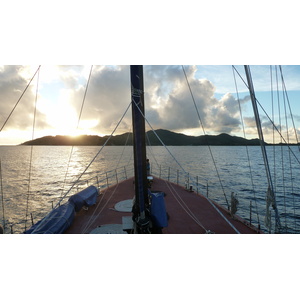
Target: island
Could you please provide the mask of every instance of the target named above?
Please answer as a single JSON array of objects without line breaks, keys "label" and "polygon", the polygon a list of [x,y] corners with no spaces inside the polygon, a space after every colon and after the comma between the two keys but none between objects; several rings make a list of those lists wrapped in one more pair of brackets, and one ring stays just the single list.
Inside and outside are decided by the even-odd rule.
[{"label": "island", "polygon": [[[191,136],[163,129],[159,129],[154,131],[148,131],[146,137],[146,144],[153,146],[160,146],[162,142],[156,137],[156,133],[166,146],[198,146],[202,145],[221,146],[255,146],[260,145],[259,139],[247,139],[223,133],[218,135],[211,135]],[[21,145],[51,145],[56,146],[60,145],[65,146],[100,146],[105,144],[108,138],[107,146],[118,146],[131,145],[133,144],[132,133],[125,133],[123,134],[112,136],[109,140],[109,136],[88,135],[72,136],[64,136],[60,135],[52,136],[46,136],[22,143]]]}]

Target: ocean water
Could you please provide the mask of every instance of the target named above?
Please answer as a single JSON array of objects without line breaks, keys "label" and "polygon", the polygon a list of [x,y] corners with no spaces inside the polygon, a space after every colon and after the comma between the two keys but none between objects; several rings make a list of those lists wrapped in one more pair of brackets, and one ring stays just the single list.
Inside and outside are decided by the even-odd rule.
[{"label": "ocean water", "polygon": [[[65,195],[65,199],[92,183],[103,188],[125,178],[133,176],[133,160],[132,147],[111,146],[103,148],[99,155],[95,157],[101,148],[94,146],[78,146],[74,147],[64,146],[0,146],[2,188],[0,199],[0,222],[5,225],[5,233],[22,233],[27,228],[42,218]],[[192,185],[194,190],[205,195],[226,207],[230,200],[232,192],[236,194],[239,201],[237,214],[257,226],[259,224],[264,231],[269,231],[264,224],[264,219],[266,211],[265,197],[268,185],[260,148],[256,146],[248,147],[232,146],[172,146],[167,149],[161,146],[147,147],[147,155],[150,160],[152,174],[165,178],[183,185]],[[300,166],[297,160],[300,160],[299,149],[295,146],[291,147],[294,154],[290,154],[288,147],[268,146],[267,149],[276,197],[277,204],[283,233],[300,233]],[[274,233],[274,211],[271,210],[272,224],[271,233]]]}]

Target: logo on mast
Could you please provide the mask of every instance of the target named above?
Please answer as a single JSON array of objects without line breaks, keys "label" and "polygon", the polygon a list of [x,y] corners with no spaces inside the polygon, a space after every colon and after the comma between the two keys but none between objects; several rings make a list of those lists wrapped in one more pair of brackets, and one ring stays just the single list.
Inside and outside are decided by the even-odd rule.
[{"label": "logo on mast", "polygon": [[143,90],[139,89],[133,87],[133,85],[131,85],[131,93],[132,97],[141,97],[142,93],[143,95]]}]

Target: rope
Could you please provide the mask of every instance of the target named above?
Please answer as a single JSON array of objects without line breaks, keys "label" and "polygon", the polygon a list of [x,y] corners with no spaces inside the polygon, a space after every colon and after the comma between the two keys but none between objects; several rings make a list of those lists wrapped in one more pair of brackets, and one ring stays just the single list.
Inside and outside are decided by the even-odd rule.
[{"label": "rope", "polygon": [[198,116],[199,121],[201,125],[204,135],[213,163],[219,180],[223,193],[225,199],[228,207],[228,211],[230,209],[229,205],[225,192],[218,170],[211,148],[207,140],[206,134],[203,123],[201,119],[199,111],[195,101],[194,96],[189,83],[186,73],[184,69],[183,64],[182,67],[185,77],[194,105]]},{"label": "rope", "polygon": [[[28,214],[29,202],[30,191],[31,183],[32,163],[33,151],[33,145],[31,145],[30,150],[30,160],[29,167],[28,184],[28,188],[26,204],[25,223],[25,230],[26,232],[26,227]],[[36,91],[35,101],[34,110],[33,122],[32,129],[32,140],[34,139],[35,127],[36,114],[37,106],[38,93],[39,83],[39,77],[40,71],[39,73],[40,68],[38,68],[37,82]]]}]

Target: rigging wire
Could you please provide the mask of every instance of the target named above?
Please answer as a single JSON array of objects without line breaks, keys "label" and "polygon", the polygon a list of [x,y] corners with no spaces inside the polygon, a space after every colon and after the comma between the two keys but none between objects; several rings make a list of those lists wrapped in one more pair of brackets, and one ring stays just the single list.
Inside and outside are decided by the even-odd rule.
[{"label": "rigging wire", "polygon": [[[249,66],[245,65],[244,67],[247,79],[249,86],[249,91],[255,118],[256,124],[257,129],[263,157],[267,179],[268,179],[267,207],[272,203],[272,206],[275,212],[275,219],[276,223],[275,225],[276,231],[281,229],[281,225],[278,211],[274,192],[274,188],[271,174],[265,145],[264,138],[261,123],[258,109],[257,104],[257,100],[255,95],[253,83],[250,68]],[[267,214],[269,214],[269,212],[268,207],[267,210]]]},{"label": "rigging wire", "polygon": [[[89,75],[86,86],[83,99],[81,106],[79,115],[77,123],[76,130],[78,130],[80,122],[83,109],[85,101],[88,88],[92,72],[93,66],[93,64],[90,69]],[[72,157],[74,148],[74,145],[72,145],[71,149],[67,166],[67,168],[63,184],[61,195],[62,197],[64,190],[66,181]]]},{"label": "rigging wire", "polygon": [[[286,99],[285,95],[282,80],[281,82],[282,88],[282,92],[284,108],[285,121],[286,127],[287,140],[288,144],[290,143],[289,132],[288,122],[287,117]],[[285,177],[283,173],[283,180],[284,198],[284,204],[286,201],[286,190]],[[286,203],[285,205],[285,221],[286,231],[287,229],[286,212]],[[290,151],[289,154],[289,162],[291,163],[290,159],[291,159],[290,155]],[[290,170],[291,172],[291,167]],[[293,189],[292,190],[293,192]]]},{"label": "rigging wire", "polygon": [[[103,201],[102,200],[105,199],[106,191],[107,193],[108,189],[105,189],[104,194],[102,195],[101,201],[98,202],[95,209],[85,225],[82,230],[81,233],[87,233],[95,218],[96,217],[97,218],[102,212],[114,195],[119,185],[119,182],[117,182],[112,193],[108,198],[96,216],[95,215],[98,208]],[[119,164],[120,164],[122,158],[130,136],[130,132],[128,132],[126,139],[125,144],[122,150],[122,152],[117,163],[116,169],[117,169]],[[132,153],[129,161],[131,160],[133,153]],[[129,163],[128,161],[128,163],[127,166]]]},{"label": "rigging wire", "polygon": [[283,75],[282,69],[280,65],[279,67],[281,76],[282,83],[283,85],[283,89],[285,93],[287,100],[289,108],[291,120],[292,120],[293,127],[295,135],[296,141],[298,146],[299,152],[300,150],[300,144],[298,138],[298,136],[296,128],[294,121],[293,115],[292,113],[289,99],[284,80]]},{"label": "rigging wire", "polygon": [[[30,150],[30,161],[29,166],[28,185],[27,198],[26,203],[25,222],[25,230],[26,232],[26,227],[28,215],[29,202],[31,183],[32,166],[33,150],[33,145],[31,145]],[[37,77],[37,81],[36,92],[34,110],[33,120],[32,131],[32,140],[34,139],[35,127],[36,118],[37,104],[38,97],[39,81],[40,67],[38,70]]]},{"label": "rigging wire", "polygon": [[111,134],[100,149],[99,150],[94,157],[90,162],[85,169],[80,175],[76,181],[75,181],[69,189],[64,195],[58,202],[54,208],[55,209],[68,194],[73,188],[80,180],[81,178],[92,164],[98,156],[102,151],[105,146],[106,146],[108,142],[111,138],[119,126],[125,116],[131,105],[131,102],[130,102],[124,113],[114,129]]},{"label": "rigging wire", "polygon": [[150,127],[153,132],[159,141],[165,148],[174,160],[185,174],[187,174],[187,173],[175,157],[171,152],[167,146],[166,146],[158,135],[155,131],[152,126],[149,122],[148,120],[138,106],[137,107],[140,113]]},{"label": "rigging wire", "polygon": [[[287,142],[285,138],[284,138],[275,124],[272,119],[271,119],[266,111],[257,98],[255,96],[255,100],[262,110],[271,123],[273,127],[277,132],[279,135],[283,140],[293,155],[295,159],[298,163],[300,166],[300,161],[293,151],[290,146]],[[249,88],[245,81],[242,77],[241,75],[235,67],[234,68],[241,79],[244,83],[245,85],[249,90]],[[298,146],[300,147],[300,145]],[[299,149],[300,152],[300,148]]]},{"label": "rigging wire", "polygon": [[5,121],[0,130],[0,132],[2,131],[12,114],[21,100],[26,91],[30,85],[32,81],[40,69],[41,65],[39,65],[39,66],[34,74],[27,85],[23,92],[17,101],[15,105]]},{"label": "rigging wire", "polygon": [[[293,115],[292,113],[289,99],[285,84],[283,75],[282,68],[280,65],[279,67],[281,78],[283,93],[285,109],[286,120],[287,134],[287,139],[289,144],[289,133],[287,120],[286,103],[287,102],[289,109],[290,116],[292,121],[294,133],[299,151],[300,151],[300,146],[297,133],[296,128],[294,121]],[[288,151],[289,155],[290,172],[291,182],[291,187],[292,191],[291,193],[293,201],[294,216],[294,220],[295,232],[297,227],[296,218],[296,213],[295,202],[294,191],[293,176],[293,172],[291,158],[291,151]]]},{"label": "rigging wire", "polygon": [[3,224],[3,229],[4,231],[6,226],[5,221],[5,215],[4,202],[3,189],[2,174],[2,162],[0,157],[0,179],[1,195],[2,208]]},{"label": "rigging wire", "polygon": [[[143,113],[137,105],[138,104],[135,104],[137,107],[140,113],[148,124],[152,130],[153,132],[160,142],[166,149],[178,165],[183,171],[186,175],[187,173],[181,165],[170,151],[166,145],[163,142],[154,130],[152,126]],[[240,233],[227,219],[218,208],[214,205],[210,199],[206,198],[205,198],[222,217],[237,233]],[[226,201],[228,200],[227,199],[225,194],[224,193],[225,197]],[[228,206],[229,209],[229,205],[228,202],[227,202]],[[197,221],[197,218],[196,219]]]},{"label": "rigging wire", "polygon": [[[125,143],[122,150],[121,154],[118,161],[116,165],[116,170],[121,162],[121,160],[124,154],[126,148],[125,147],[127,146],[130,135],[130,132],[128,132]],[[131,161],[132,156],[131,156],[129,161]],[[128,161],[128,163],[127,166],[129,163]]]},{"label": "rigging wire", "polygon": [[[284,89],[283,77],[281,77],[282,91],[284,107],[285,117],[286,129],[287,139],[288,143],[290,143],[289,130],[288,124],[287,105],[286,106],[287,99]],[[293,203],[294,213],[294,217],[296,216],[295,211],[295,203],[294,194],[293,175],[291,159],[291,154],[289,150],[288,152],[288,160],[290,168],[289,168],[291,187],[291,191]],[[283,186],[284,190],[284,200],[286,197],[286,192],[285,185]],[[294,223],[295,227],[296,230],[296,223]],[[286,231],[287,229],[287,223],[286,225]],[[296,219],[297,218],[294,218],[294,222]],[[280,68],[281,71],[281,66],[279,66]],[[284,175],[283,173],[283,177],[284,179]],[[285,208],[285,212],[286,214],[286,210]]]},{"label": "rigging wire", "polygon": [[[276,127],[272,126],[272,131],[273,151],[273,157],[274,175],[273,173],[274,191],[276,195],[277,181],[277,175],[276,156],[275,137],[275,128]],[[270,75],[271,83],[270,81],[271,87],[271,98],[272,116],[272,120],[276,121],[275,120],[275,105],[274,100],[273,81],[272,66],[270,66]],[[266,220],[268,220],[268,229],[271,234],[272,223],[271,222],[271,212],[269,215],[268,208],[268,203],[266,209],[267,211],[265,219]],[[278,82],[277,75],[276,73],[276,84],[278,87]],[[275,69],[276,71],[276,67],[275,65]],[[268,198],[269,197],[265,198],[268,199]]]},{"label": "rigging wire", "polygon": [[[251,181],[254,200],[256,208],[256,212],[258,224],[260,227],[260,221],[258,212],[257,199],[256,195],[254,182],[253,177],[251,164],[249,152],[248,145],[246,145],[246,152],[248,161],[248,165],[250,173],[250,177]],[[241,106],[239,94],[237,86],[237,83],[235,73],[233,67],[232,70],[234,79],[236,92],[238,101],[240,114],[243,131],[244,138],[246,138],[245,128]],[[250,201],[250,206],[251,204],[251,199]]]},{"label": "rigging wire", "polygon": [[200,114],[194,98],[194,96],[189,83],[185,70],[183,65],[182,64],[182,69],[184,73],[187,84],[193,101],[194,107],[195,105],[196,112],[204,134],[205,140],[206,138],[208,148],[214,165],[219,181],[220,184],[228,207],[228,211],[230,208],[225,192],[221,179],[219,173],[214,157],[210,146],[207,140],[204,125],[200,116]]},{"label": "rigging wire", "polygon": [[[106,189],[105,190],[103,194],[102,194],[101,201],[98,201],[98,202],[95,209],[94,208],[93,212],[85,224],[86,225],[82,228],[81,233],[88,233],[89,228],[93,225],[94,220],[96,220],[100,215],[110,201],[113,197],[119,186],[119,183],[117,183],[114,187],[112,192],[110,195],[107,199],[108,200],[104,200],[105,198],[106,193],[108,192],[108,188]],[[98,211],[99,206],[105,201],[105,202],[102,207],[99,211]],[[98,212],[97,211],[97,215],[96,212],[97,210]]]},{"label": "rigging wire", "polygon": [[61,198],[50,212],[44,217],[39,225],[39,226],[43,226],[44,223],[47,222],[51,212],[59,206],[63,199],[67,198],[66,197],[75,186],[80,180],[81,178],[89,168],[98,156],[102,151],[117,129],[125,116],[131,105],[131,101],[123,114],[121,118],[114,129],[111,134],[105,142],[104,144],[99,150],[94,157],[86,167],[84,171],[81,173],[77,179],[68,190]]},{"label": "rigging wire", "polygon": [[[275,136],[275,129],[276,128],[272,127],[272,131],[273,149],[273,158],[274,172],[273,176],[275,189],[276,189],[276,178],[277,180],[276,171],[276,161]],[[270,66],[270,70],[271,88],[271,97],[272,115],[272,120],[275,120],[275,114],[274,109],[275,105],[274,104],[273,87],[273,81],[272,70],[272,66]]]},{"label": "rigging wire", "polygon": [[172,184],[166,180],[164,180],[164,181],[172,194],[174,198],[182,208],[191,218],[193,220],[203,229],[207,232],[209,231],[204,226],[196,216],[191,210],[182,198],[178,193]]},{"label": "rigging wire", "polygon": [[[286,204],[285,185],[285,179],[284,175],[285,171],[284,164],[284,157],[282,141],[283,135],[283,131],[281,111],[280,98],[279,87],[279,83],[277,67],[276,65],[275,70],[276,79],[277,95],[277,100],[279,125],[279,130],[281,134],[280,145],[281,163],[282,181],[283,193],[284,213],[285,225],[285,229],[287,228],[286,211]],[[275,193],[276,191],[276,186],[275,188]]]}]

